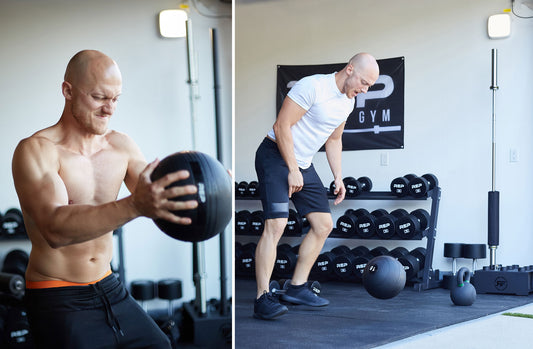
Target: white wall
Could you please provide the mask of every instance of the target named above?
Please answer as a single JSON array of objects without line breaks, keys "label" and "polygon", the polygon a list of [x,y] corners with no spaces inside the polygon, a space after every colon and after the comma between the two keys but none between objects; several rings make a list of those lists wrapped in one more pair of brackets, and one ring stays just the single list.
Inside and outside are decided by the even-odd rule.
[{"label": "white wall", "polygon": [[[345,62],[356,52],[367,51],[379,58],[405,56],[405,149],[343,152],[343,175],[372,177],[375,191],[387,191],[392,179],[407,173],[423,174],[430,172],[438,176],[442,190],[433,267],[450,271],[450,262],[443,257],[444,242],[487,243],[487,194],[491,185],[491,48],[499,49],[499,90],[497,94],[497,189],[501,192],[500,243],[497,254],[497,263],[527,265],[532,264],[533,234],[531,230],[531,207],[533,203],[533,166],[531,162],[533,145],[533,101],[531,94],[533,83],[533,19],[512,18],[512,34],[508,39],[489,40],[486,27],[488,17],[510,7],[510,0],[439,1],[303,0],[275,0],[265,1],[237,0],[235,11],[235,149],[235,169],[237,181],[255,179],[254,156],[256,148],[275,120],[276,65],[336,63]],[[420,242],[394,242],[329,239],[324,247],[328,250],[339,244],[395,247],[400,244],[408,247],[425,246],[426,239]],[[386,208],[398,207],[396,202],[376,202],[346,201],[333,211],[334,220],[349,207]],[[333,179],[323,152],[313,159],[318,172],[326,185]],[[509,163],[510,148],[519,149],[520,162]],[[381,153],[389,153],[390,166],[380,166]],[[406,208],[423,207],[429,209],[430,202],[404,204]],[[533,14],[526,6],[519,6],[518,10],[524,15]],[[242,209],[248,204],[236,203],[236,209]],[[245,242],[257,239],[245,237],[238,239]],[[489,264],[486,258],[480,265]]]},{"label": "white wall", "polygon": [[[111,122],[111,128],[127,133],[136,141],[149,161],[180,150],[192,149],[186,43],[184,39],[162,39],[158,31],[158,13],[163,9],[177,8],[180,2],[167,0],[104,0],[82,1],[52,0],[28,0],[22,1],[0,0],[0,128],[3,132],[0,154],[1,210],[19,206],[12,179],[10,165],[13,151],[19,140],[42,128],[55,123],[59,119],[64,103],[60,88],[65,68],[70,58],[79,50],[89,48],[100,50],[116,60],[123,74],[123,92],[116,112]],[[218,33],[224,163],[230,169],[232,162],[231,76],[232,53],[231,17],[207,18],[191,8],[189,14],[192,22],[199,69],[199,127],[202,137],[198,140],[197,149],[216,157],[215,140],[213,70],[209,28],[216,28]],[[159,231],[149,219],[139,218],[124,226],[126,281],[143,278],[154,280],[173,277],[183,279],[185,301],[194,298],[194,289],[192,281],[191,244],[171,239]],[[219,297],[219,252],[218,237],[206,242],[208,283],[207,297]],[[197,0],[199,11],[215,15],[231,15],[231,6],[216,0]],[[29,243],[0,243],[0,261],[11,248],[31,249]],[[227,251],[231,251],[231,233],[227,231]],[[228,276],[231,276],[231,257],[228,257]],[[129,194],[123,187],[120,196]]]}]

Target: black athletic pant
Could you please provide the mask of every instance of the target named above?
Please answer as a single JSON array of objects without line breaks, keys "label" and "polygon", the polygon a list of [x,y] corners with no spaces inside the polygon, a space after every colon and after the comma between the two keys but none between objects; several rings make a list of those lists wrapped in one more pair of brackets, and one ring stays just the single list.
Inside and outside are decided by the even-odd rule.
[{"label": "black athletic pant", "polygon": [[26,289],[25,300],[29,323],[36,348],[49,349],[62,349],[139,348],[170,349],[170,343],[167,337],[129,294],[122,284],[114,275],[110,275],[98,283],[87,286],[76,286],[41,289]]}]

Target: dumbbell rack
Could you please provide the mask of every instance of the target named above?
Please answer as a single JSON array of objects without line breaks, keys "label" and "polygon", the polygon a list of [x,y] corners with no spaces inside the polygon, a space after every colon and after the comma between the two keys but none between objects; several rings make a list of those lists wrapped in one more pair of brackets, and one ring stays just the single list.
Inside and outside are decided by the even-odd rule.
[{"label": "dumbbell rack", "polygon": [[[436,187],[428,192],[427,196],[419,198],[415,198],[410,196],[398,197],[393,194],[389,191],[377,191],[363,192],[359,195],[354,197],[345,197],[345,200],[381,200],[402,201],[425,200],[432,199],[429,224],[427,229],[421,234],[419,234],[410,240],[416,239],[421,240],[425,237],[427,238],[426,251],[426,255],[424,267],[413,286],[415,290],[419,291],[441,287],[441,280],[439,280],[438,272],[434,271],[432,266],[436,232],[437,220],[441,194],[441,187]],[[358,237],[348,237],[338,232],[335,227],[328,238],[340,238],[349,239]],[[236,197],[236,200],[260,200],[256,197]],[[364,240],[378,240],[381,239],[375,236]],[[334,200],[335,196],[329,194],[327,199]],[[392,238],[392,240],[408,241],[398,238]]]}]

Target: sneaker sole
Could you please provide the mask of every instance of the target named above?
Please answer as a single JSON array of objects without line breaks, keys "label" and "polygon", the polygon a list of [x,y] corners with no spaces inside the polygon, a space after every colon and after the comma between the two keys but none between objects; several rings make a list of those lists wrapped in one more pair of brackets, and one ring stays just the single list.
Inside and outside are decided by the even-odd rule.
[{"label": "sneaker sole", "polygon": [[254,313],[253,316],[254,318],[264,320],[270,320],[278,317],[287,313],[289,309],[285,308],[278,312],[273,314],[265,315],[257,313]]},{"label": "sneaker sole", "polygon": [[299,305],[305,305],[315,307],[323,307],[329,305],[329,302],[328,302],[324,304],[311,303],[303,301],[300,299],[285,295],[282,295],[281,299],[288,302]]}]

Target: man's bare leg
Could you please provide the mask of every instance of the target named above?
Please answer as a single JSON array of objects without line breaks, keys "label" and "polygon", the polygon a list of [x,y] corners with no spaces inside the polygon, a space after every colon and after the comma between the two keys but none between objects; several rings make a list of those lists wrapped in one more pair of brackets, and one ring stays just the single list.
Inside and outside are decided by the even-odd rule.
[{"label": "man's bare leg", "polygon": [[269,285],[271,276],[274,268],[278,243],[284,231],[288,218],[276,218],[274,219],[266,219],[263,233],[257,245],[255,253],[255,270],[257,286],[257,299],[266,291],[269,292]]},{"label": "man's bare leg", "polygon": [[291,283],[293,285],[301,285],[308,281],[308,278],[313,265],[320,253],[327,238],[332,231],[333,225],[331,214],[323,212],[313,212],[306,215],[311,227],[300,245],[298,259]]}]

